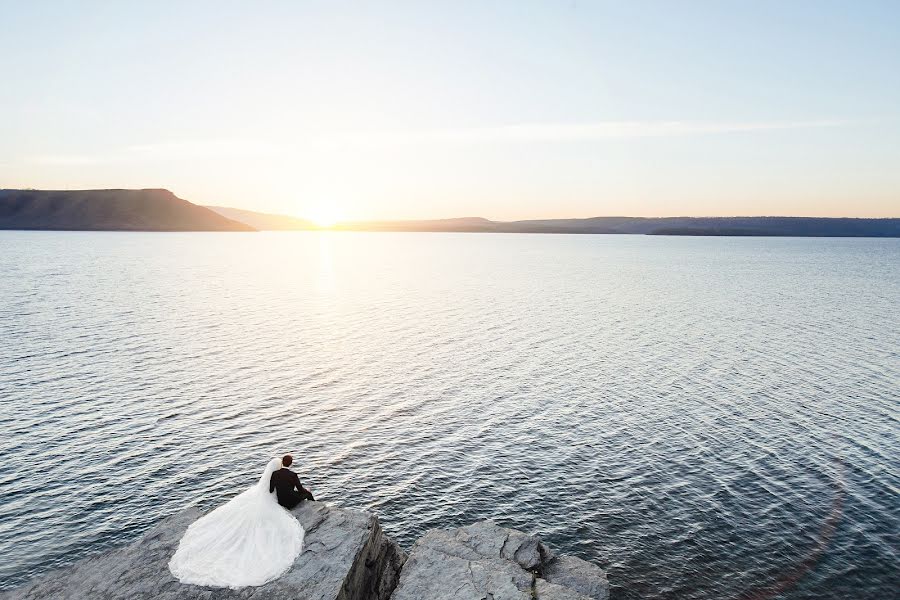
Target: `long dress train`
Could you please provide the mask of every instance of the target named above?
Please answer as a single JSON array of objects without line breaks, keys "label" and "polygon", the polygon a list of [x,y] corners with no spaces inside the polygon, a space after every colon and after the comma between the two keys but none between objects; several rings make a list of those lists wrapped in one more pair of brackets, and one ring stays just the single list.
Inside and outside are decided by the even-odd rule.
[{"label": "long dress train", "polygon": [[232,588],[261,585],[277,578],[289,569],[303,548],[304,529],[293,515],[278,504],[273,493],[268,492],[271,473],[281,465],[280,459],[273,459],[267,466],[258,483],[196,521],[189,526],[169,564],[170,571],[181,583]]}]

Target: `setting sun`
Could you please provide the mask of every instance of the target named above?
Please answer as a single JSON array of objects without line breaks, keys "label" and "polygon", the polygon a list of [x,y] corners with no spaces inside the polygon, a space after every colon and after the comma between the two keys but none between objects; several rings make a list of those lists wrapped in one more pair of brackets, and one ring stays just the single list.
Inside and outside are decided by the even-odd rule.
[{"label": "setting sun", "polygon": [[320,228],[330,228],[337,224],[341,219],[341,217],[337,210],[331,206],[316,206],[310,213],[308,219]]}]

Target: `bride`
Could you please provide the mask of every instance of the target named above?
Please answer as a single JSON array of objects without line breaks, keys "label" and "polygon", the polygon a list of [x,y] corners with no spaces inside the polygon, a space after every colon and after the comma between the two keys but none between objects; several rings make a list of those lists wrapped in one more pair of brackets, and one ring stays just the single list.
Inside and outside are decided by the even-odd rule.
[{"label": "bride", "polygon": [[261,585],[277,578],[288,570],[303,549],[304,529],[293,515],[277,503],[274,495],[268,491],[271,474],[281,466],[281,460],[276,458],[269,462],[258,483],[190,525],[168,565],[172,574],[182,583],[232,588]]}]

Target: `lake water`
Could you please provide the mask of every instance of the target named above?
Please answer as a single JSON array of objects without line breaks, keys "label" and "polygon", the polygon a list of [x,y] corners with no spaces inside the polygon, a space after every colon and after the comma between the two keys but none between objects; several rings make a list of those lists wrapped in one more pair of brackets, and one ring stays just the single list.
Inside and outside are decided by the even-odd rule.
[{"label": "lake water", "polygon": [[268,233],[246,234],[0,232],[0,580],[5,587],[136,537],[163,517],[193,505],[212,508],[252,483],[271,456],[293,451],[297,470],[321,500],[378,512],[385,529],[407,547],[428,528],[455,526],[486,518],[540,535],[557,550],[597,562],[608,571],[615,599],[888,599],[900,590],[900,426],[900,239],[814,239],[383,233]]}]

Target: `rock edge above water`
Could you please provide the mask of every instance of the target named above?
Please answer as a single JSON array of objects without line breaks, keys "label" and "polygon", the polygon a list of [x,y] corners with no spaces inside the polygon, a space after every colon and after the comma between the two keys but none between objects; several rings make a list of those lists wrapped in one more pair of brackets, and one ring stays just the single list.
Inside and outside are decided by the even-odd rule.
[{"label": "rock edge above water", "polygon": [[537,537],[499,526],[489,521],[484,521],[452,530],[431,530],[415,543],[401,572],[399,581],[391,600],[608,600],[609,587],[605,573],[596,565],[571,556],[557,556]]},{"label": "rock edge above water", "polygon": [[367,512],[331,507],[321,502],[307,502],[292,511],[307,531],[303,551],[287,574],[266,585],[233,590],[180,584],[166,567],[186,528],[202,514],[194,508],[165,519],[135,542],[47,575],[36,581],[0,595],[0,600],[74,599],[131,600],[227,600],[236,599],[271,600],[539,600],[607,600],[609,587],[604,572],[597,566],[574,557],[557,556],[536,537],[485,521],[453,530],[431,530],[414,544],[408,558],[401,548],[383,532],[376,516]]}]

